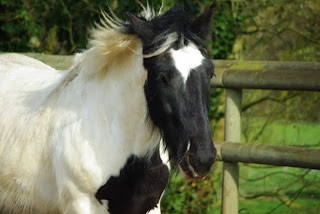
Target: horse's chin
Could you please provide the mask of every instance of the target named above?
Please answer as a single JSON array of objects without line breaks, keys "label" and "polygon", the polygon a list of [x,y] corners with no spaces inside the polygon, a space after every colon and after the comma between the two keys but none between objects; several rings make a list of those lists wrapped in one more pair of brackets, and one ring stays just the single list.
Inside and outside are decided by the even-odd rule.
[{"label": "horse's chin", "polygon": [[191,166],[190,160],[190,156],[188,155],[186,155],[182,163],[179,164],[179,168],[182,175],[186,180],[200,180],[206,177],[207,174],[201,175],[198,173],[196,171],[192,165]]},{"label": "horse's chin", "polygon": [[190,176],[184,171],[180,165],[179,164],[179,169],[183,177],[187,180],[200,180],[204,178],[205,177],[196,177]]}]

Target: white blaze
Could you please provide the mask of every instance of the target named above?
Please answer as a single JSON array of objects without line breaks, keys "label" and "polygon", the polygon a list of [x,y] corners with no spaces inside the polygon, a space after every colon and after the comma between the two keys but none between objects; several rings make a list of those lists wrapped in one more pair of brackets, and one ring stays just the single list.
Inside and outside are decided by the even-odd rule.
[{"label": "white blaze", "polygon": [[185,83],[191,71],[191,70],[201,65],[204,58],[200,51],[196,47],[195,45],[191,44],[189,45],[177,50],[172,49],[170,50],[172,58],[173,58],[175,66],[177,69],[181,74],[184,80]]}]

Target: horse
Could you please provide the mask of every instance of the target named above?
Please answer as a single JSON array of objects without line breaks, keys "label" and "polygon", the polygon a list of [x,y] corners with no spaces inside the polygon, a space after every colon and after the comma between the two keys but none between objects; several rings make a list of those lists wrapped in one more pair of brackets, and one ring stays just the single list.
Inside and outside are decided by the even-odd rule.
[{"label": "horse", "polygon": [[[76,55],[70,69],[62,71],[53,68],[39,61],[20,54],[0,54],[0,211],[4,213],[89,214],[116,213],[145,213],[155,209],[168,181],[170,167],[178,167],[183,175],[188,179],[200,179],[206,176],[214,165],[216,152],[212,139],[208,116],[210,80],[214,74],[214,66],[206,53],[204,41],[210,30],[211,20],[216,3],[215,3],[192,21],[180,6],[175,6],[164,13],[157,14],[148,6],[140,16],[127,13],[128,21],[123,21],[113,15],[103,13],[101,23],[92,30],[88,49]],[[165,151],[168,161],[163,161],[161,154]]]}]

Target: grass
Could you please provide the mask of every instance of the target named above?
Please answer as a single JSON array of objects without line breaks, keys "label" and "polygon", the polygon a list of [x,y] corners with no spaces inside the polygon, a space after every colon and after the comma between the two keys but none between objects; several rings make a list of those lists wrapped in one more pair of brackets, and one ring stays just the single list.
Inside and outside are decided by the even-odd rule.
[{"label": "grass", "polygon": [[[304,213],[308,214],[316,213],[320,213],[320,172],[317,170],[312,170],[287,167],[279,167],[251,164],[240,164],[240,191],[241,199],[239,202],[240,213],[253,213],[257,214],[276,213]],[[244,118],[242,122],[243,131],[242,140],[248,142],[261,143],[266,144],[277,145],[300,146],[320,149],[320,123],[290,122],[281,120],[268,122],[263,119],[259,119],[255,118],[251,120]]]},{"label": "grass", "polygon": [[266,120],[259,119],[254,120],[242,119],[242,127],[248,134],[242,134],[242,140],[248,142],[254,141],[256,143],[284,145],[291,145],[312,147],[316,148],[320,148],[320,123],[312,123],[296,122],[278,121],[274,121],[270,123],[264,128],[262,127],[266,124]]},{"label": "grass", "polygon": [[264,213],[320,213],[320,192],[319,188],[320,184],[320,173],[316,170],[302,169],[287,167],[274,167],[252,164],[248,165],[242,164],[240,166],[240,194],[241,196],[239,204],[240,213],[257,213],[255,214]]}]

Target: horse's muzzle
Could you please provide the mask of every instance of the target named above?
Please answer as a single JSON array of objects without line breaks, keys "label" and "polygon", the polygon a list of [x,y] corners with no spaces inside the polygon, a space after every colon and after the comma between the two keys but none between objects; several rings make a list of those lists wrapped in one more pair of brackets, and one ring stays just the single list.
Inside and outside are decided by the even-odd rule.
[{"label": "horse's muzzle", "polygon": [[183,176],[188,180],[197,180],[202,179],[210,172],[214,165],[216,154],[216,149],[214,148],[213,152],[209,154],[198,155],[196,156],[192,154],[186,154],[182,161],[180,162],[179,167],[180,170]]}]

